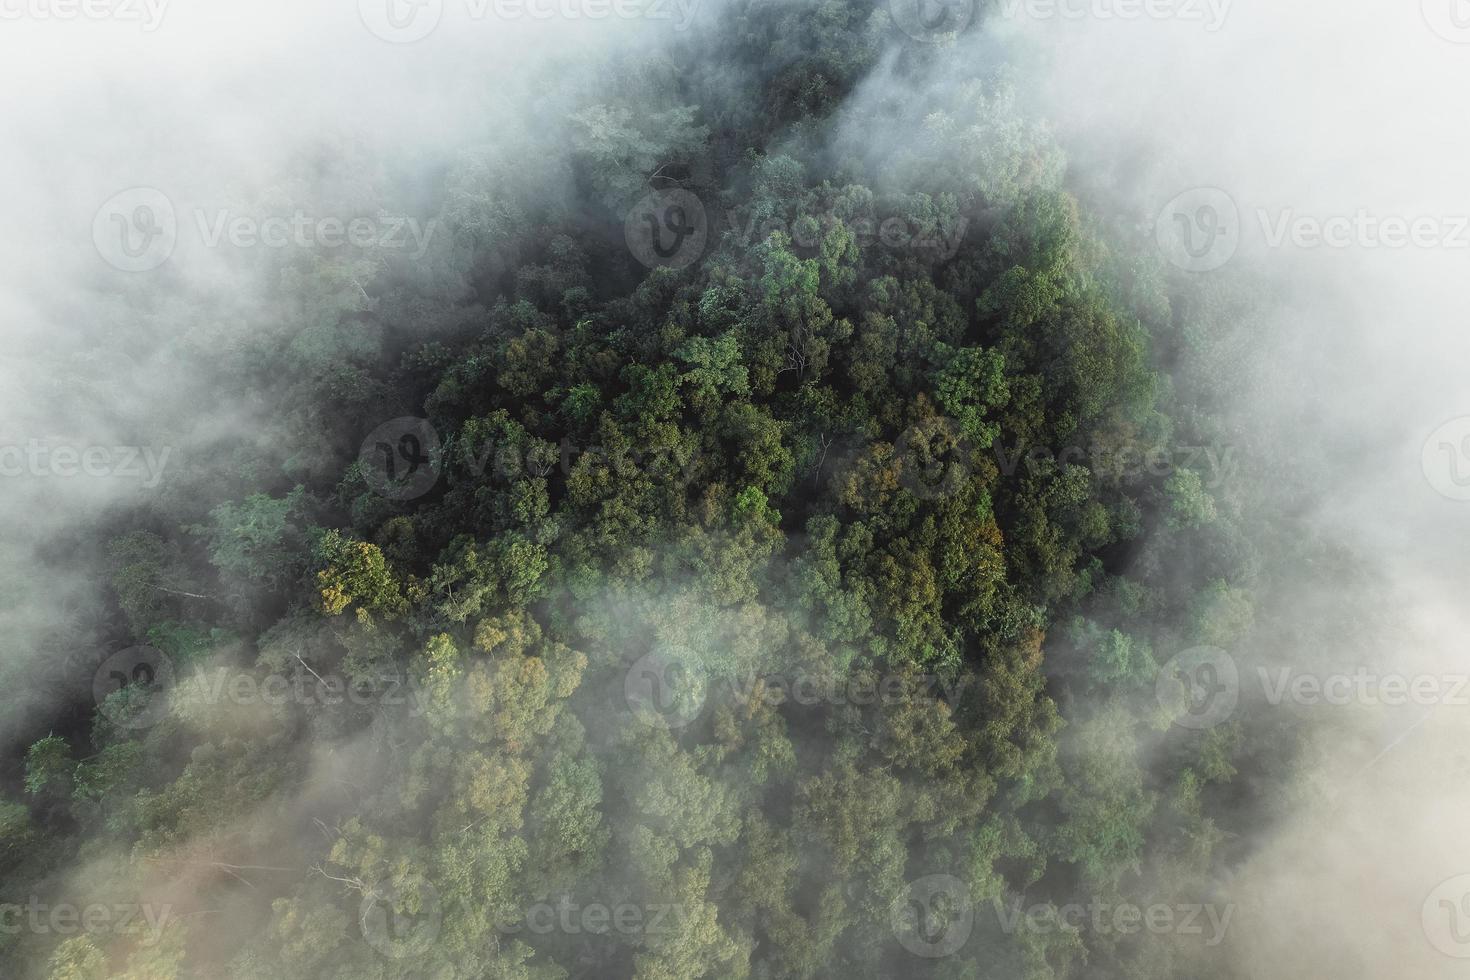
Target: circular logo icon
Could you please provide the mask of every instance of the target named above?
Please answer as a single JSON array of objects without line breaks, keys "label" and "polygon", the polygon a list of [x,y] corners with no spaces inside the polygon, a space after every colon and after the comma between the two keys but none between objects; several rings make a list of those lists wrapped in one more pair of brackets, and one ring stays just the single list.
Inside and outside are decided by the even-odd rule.
[{"label": "circular logo icon", "polygon": [[1421,920],[1425,935],[1437,951],[1454,958],[1470,958],[1470,874],[1461,874],[1440,882],[1426,897],[1421,910]]},{"label": "circular logo icon", "polygon": [[625,238],[631,252],[639,262],[650,268],[683,269],[702,257],[708,236],[707,216],[699,198],[690,192],[682,190],[668,190],[649,193],[635,205],[625,218]]},{"label": "circular logo icon", "polygon": [[971,474],[972,446],[962,433],[958,423],[946,417],[933,417],[909,428],[895,441],[894,450],[899,469],[899,484],[922,500],[934,500],[952,495],[960,490]]},{"label": "circular logo icon", "polygon": [[359,921],[363,936],[375,951],[392,960],[423,955],[438,937],[441,923],[440,897],[433,885],[420,875],[412,874],[396,884],[387,880],[380,881],[365,893],[359,908]]},{"label": "circular logo icon", "polygon": [[888,4],[890,16],[895,26],[910,37],[921,42],[932,43],[941,41],[966,29],[974,18],[977,7],[976,0],[889,0]]},{"label": "circular logo icon", "polygon": [[702,711],[707,693],[707,679],[703,670],[687,651],[670,649],[649,653],[639,658],[625,674],[625,700],[636,716],[649,725],[670,728],[680,728],[692,722]]},{"label": "circular logo icon", "polygon": [[1421,0],[1421,13],[1425,21],[1433,32],[1443,39],[1458,44],[1470,44],[1470,4],[1463,0]]},{"label": "circular logo icon", "polygon": [[1470,500],[1470,416],[1462,416],[1447,421],[1431,433],[1421,449],[1421,465],[1425,478],[1434,490],[1447,498],[1461,501]]},{"label": "circular logo icon", "polygon": [[411,43],[422,39],[432,32],[439,24],[443,11],[443,0],[358,0],[360,19],[370,32],[382,40],[392,43]]},{"label": "circular logo icon", "polygon": [[1233,658],[1222,649],[1211,646],[1197,646],[1181,652],[1161,667],[1156,679],[1156,696],[1160,704],[1173,715],[1173,724],[1186,728],[1201,730],[1211,728],[1226,720],[1233,712],[1238,700],[1239,688],[1238,670]]},{"label": "circular logo icon", "polygon": [[167,710],[167,693],[174,683],[174,670],[170,659],[161,651],[148,645],[137,645],[120,650],[108,656],[94,672],[92,687],[94,700],[104,717],[120,728],[139,729],[150,727],[162,719]]},{"label": "circular logo icon", "polygon": [[915,955],[927,958],[939,958],[953,954],[965,944],[973,928],[974,912],[967,885],[956,877],[946,874],[934,874],[922,877],[911,883],[906,892],[894,901],[890,908],[891,925],[901,945]]},{"label": "circular logo icon", "polygon": [[427,419],[415,417],[400,417],[380,425],[363,442],[358,455],[362,470],[371,490],[388,499],[398,501],[414,499],[428,492],[437,482],[441,463],[440,444],[437,432]]},{"label": "circular logo icon", "polygon": [[177,221],[172,203],[161,191],[148,187],[134,187],[114,195],[101,205],[95,213],[92,230],[94,243],[101,257],[113,267],[126,272],[142,272],[157,268],[171,256],[177,241]]},{"label": "circular logo icon", "polygon": [[1207,272],[1221,267],[1233,257],[1240,243],[1240,223],[1237,208],[1231,196],[1219,188],[1201,187],[1185,191],[1168,202],[1160,212],[1155,223],[1155,238],[1161,252],[1172,265],[1190,272]]}]

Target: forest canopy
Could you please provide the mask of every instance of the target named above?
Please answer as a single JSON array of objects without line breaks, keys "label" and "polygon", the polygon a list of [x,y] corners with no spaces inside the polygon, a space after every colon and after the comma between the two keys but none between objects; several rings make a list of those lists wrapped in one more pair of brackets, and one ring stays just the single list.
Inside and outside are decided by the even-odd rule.
[{"label": "forest canopy", "polygon": [[[1212,368],[1196,345],[1198,323],[1223,310],[1087,205],[1052,134],[1012,83],[1004,61],[967,63],[951,36],[918,37],[868,0],[731,1],[653,48],[607,58],[596,88],[566,92],[528,147],[469,146],[414,191],[437,215],[419,254],[362,248],[267,255],[273,324],[230,345],[164,301],[130,297],[138,317],[181,320],[177,351],[211,351],[211,386],[261,405],[261,430],[198,447],[155,495],[109,513],[96,529],[107,602],[67,672],[71,701],[29,714],[0,788],[0,856],[6,893],[111,910],[98,928],[0,928],[5,975],[38,980],[470,980],[552,978],[964,977],[1022,980],[1200,976],[1230,917],[1211,903],[1233,840],[1254,812],[1236,776],[1256,752],[1237,719],[1188,726],[1199,690],[1164,667],[1182,651],[1236,645],[1254,629],[1262,563],[1239,529],[1249,500],[1224,469],[1226,437],[1207,400],[1181,400],[1179,378]],[[1208,909],[1196,928],[1096,928],[1066,909]],[[328,145],[320,151],[387,206],[397,199],[393,173]]]}]

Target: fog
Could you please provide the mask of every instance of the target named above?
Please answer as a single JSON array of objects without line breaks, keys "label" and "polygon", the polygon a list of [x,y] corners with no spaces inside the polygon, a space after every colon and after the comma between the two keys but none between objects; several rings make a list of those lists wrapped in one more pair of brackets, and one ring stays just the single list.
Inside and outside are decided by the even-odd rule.
[{"label": "fog", "polygon": [[[1467,615],[1458,594],[1470,561],[1464,545],[1465,502],[1439,492],[1456,492],[1448,467],[1464,464],[1459,427],[1429,438],[1470,406],[1464,270],[1470,253],[1465,169],[1470,133],[1463,95],[1470,80],[1470,38],[1450,20],[1452,4],[1316,3],[1231,3],[1219,30],[1177,19],[1007,18],[1002,27],[1031,46],[1032,69],[1078,180],[1129,213],[1140,235],[1149,235],[1170,200],[1194,187],[1221,188],[1238,208],[1238,250],[1221,269],[1191,275],[1243,275],[1262,282],[1261,318],[1241,347],[1250,384],[1236,391],[1231,411],[1250,455],[1269,462],[1258,471],[1263,489],[1299,503],[1299,535],[1319,533],[1356,551],[1378,578],[1365,594],[1354,593],[1346,571],[1299,583],[1278,598],[1299,620],[1295,646],[1272,652],[1273,662],[1309,672],[1319,665],[1450,679],[1466,672]],[[1314,759],[1305,760],[1313,791],[1297,802],[1282,826],[1272,827],[1228,890],[1242,906],[1229,965],[1243,977],[1460,976],[1441,901],[1461,899],[1435,887],[1470,868],[1470,848],[1457,829],[1470,798],[1464,747],[1470,724],[1462,702],[1421,706],[1313,705],[1301,717],[1324,728]],[[1286,216],[1327,219],[1426,219],[1421,244],[1355,232],[1339,247],[1278,235]],[[1380,631],[1357,650],[1334,648],[1344,613],[1337,590]],[[1236,650],[1244,683],[1255,654]]]},{"label": "fog", "polygon": [[[134,471],[79,481],[33,470],[0,483],[4,539],[0,657],[37,666],[61,645],[83,642],[101,595],[89,531],[112,504],[162,499],[193,451],[257,432],[269,400],[221,390],[215,377],[254,336],[290,327],[276,258],[208,244],[219,210],[351,215],[381,211],[409,217],[415,276],[455,284],[467,268],[451,235],[431,231],[440,203],[425,186],[481,153],[525,160],[525,181],[553,197],[564,189],[564,107],[596,86],[608,54],[695,41],[708,8],[670,4],[667,19],[487,18],[448,0],[435,30],[410,44],[376,37],[355,4],[176,0],[133,20],[25,16],[0,22],[1,183],[8,233],[0,237],[0,443],[139,448]],[[1259,285],[1254,318],[1215,339],[1233,372],[1222,392],[1255,489],[1292,513],[1297,531],[1345,547],[1369,572],[1320,568],[1270,599],[1278,617],[1296,610],[1292,633],[1233,654],[1248,685],[1260,664],[1440,677],[1467,673],[1470,620],[1460,593],[1470,565],[1457,465],[1470,465],[1470,423],[1430,436],[1470,411],[1470,339],[1462,290],[1469,256],[1470,30],[1457,33],[1450,0],[1392,4],[1362,0],[1254,0],[1159,7],[1186,15],[1120,17],[1124,0],[1082,0],[1057,7],[1037,1],[986,8],[982,35],[954,42],[967,67],[1005,56],[1021,102],[1047,121],[1066,152],[1067,183],[1135,243],[1176,222],[1170,204],[1198,187],[1217,190],[1185,202],[1220,204],[1234,252],[1219,265],[1180,276]],[[1458,977],[1466,950],[1437,906],[1439,883],[1470,872],[1470,842],[1461,831],[1470,795],[1470,717],[1465,706],[1320,705],[1289,709],[1314,730],[1303,785],[1223,888],[1240,910],[1212,975],[1251,977]],[[177,217],[177,242],[163,266],[131,273],[109,263],[93,231],[112,196],[138,187],[161,191]],[[1356,219],[1340,247],[1291,237],[1299,219]],[[1420,241],[1391,245],[1383,221],[1422,219]],[[855,94],[847,125],[861,127],[869,102],[895,93],[870,89]],[[915,117],[949,95],[942,77],[912,105]],[[1340,620],[1345,595],[1372,634]],[[1282,526],[1259,529],[1263,549]],[[1337,648],[1344,631],[1363,645]]]},{"label": "fog", "polygon": [[[447,295],[463,292],[467,255],[442,232],[428,184],[459,167],[462,193],[474,203],[475,160],[508,156],[524,162],[524,182],[550,199],[566,196],[564,121],[568,106],[596,84],[603,60],[613,52],[657,45],[683,20],[626,18],[497,18],[472,5],[449,4],[427,36],[409,44],[351,4],[206,2],[152,7],[126,3],[103,5],[95,18],[65,4],[8,7],[0,37],[0,129],[7,139],[0,175],[11,233],[0,238],[0,321],[6,333],[6,356],[0,360],[0,440],[7,452],[0,515],[7,526],[0,569],[9,597],[0,607],[7,663],[28,679],[2,726],[24,731],[23,702],[43,710],[56,693],[54,673],[75,651],[100,645],[101,561],[96,525],[115,505],[166,508],[172,492],[209,447],[283,437],[271,427],[271,395],[237,376],[254,343],[302,330],[314,314],[310,299],[297,295],[283,271],[344,241],[345,229],[317,223],[380,214],[369,234],[398,273]],[[169,233],[152,241],[138,223],[140,204]],[[119,246],[146,248],[137,264]],[[311,432],[290,434],[310,447]],[[267,215],[289,222],[267,228]]]}]

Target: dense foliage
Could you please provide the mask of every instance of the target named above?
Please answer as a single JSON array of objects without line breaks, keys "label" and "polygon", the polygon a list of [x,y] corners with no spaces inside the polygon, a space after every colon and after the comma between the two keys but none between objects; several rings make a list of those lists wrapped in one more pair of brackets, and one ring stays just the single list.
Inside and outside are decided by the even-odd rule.
[{"label": "dense foliage", "polygon": [[[114,605],[96,631],[108,650],[148,643],[171,677],[158,704],[139,681],[33,732],[0,806],[6,891],[170,906],[161,931],[0,936],[15,976],[63,979],[644,977],[1165,977],[1189,975],[1201,936],[1006,927],[1013,904],[1208,902],[1241,746],[1234,724],[1182,731],[1155,691],[1159,665],[1185,647],[1231,644],[1251,628],[1255,561],[1236,530],[1241,503],[1181,447],[1215,444],[1207,410],[1177,402],[1170,376],[1190,350],[1155,261],[1114,243],[1069,194],[1063,157],[996,71],[964,79],[939,46],[904,39],[864,0],[732,5],[712,30],[611,65],[598,92],[553,126],[571,148],[556,176],[528,176],[490,149],[471,151],[434,188],[444,239],[417,271],[394,259],[293,256],[278,260],[279,323],[218,354],[221,390],[265,392],[259,431],[218,441],[150,503],[110,520],[105,548]],[[650,194],[678,189],[702,203],[709,235],[696,262],[646,269],[627,248],[624,219]],[[973,918],[963,946],[934,956],[945,908],[911,919],[911,883],[937,874],[963,883]],[[208,324],[180,329],[180,350],[210,345]],[[589,926],[581,909],[613,910]],[[1168,466],[1140,465],[1162,447]]]}]

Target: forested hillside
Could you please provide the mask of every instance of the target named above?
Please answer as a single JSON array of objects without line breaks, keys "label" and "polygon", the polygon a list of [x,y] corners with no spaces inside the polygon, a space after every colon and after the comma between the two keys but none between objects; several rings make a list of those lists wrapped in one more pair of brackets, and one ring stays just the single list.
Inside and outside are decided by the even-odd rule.
[{"label": "forested hillside", "polygon": [[[1187,649],[1231,646],[1252,630],[1263,570],[1240,530],[1247,508],[1209,399],[1179,378],[1229,368],[1200,326],[1235,303],[1173,270],[1122,224],[1089,217],[1054,139],[1010,82],[1002,49],[983,64],[947,38],[911,38],[867,0],[733,2],[602,67],[596,91],[559,92],[548,69],[543,170],[498,147],[472,146],[413,190],[330,139],[261,211],[309,199],[316,181],[348,173],[386,208],[410,193],[439,219],[424,255],[357,250],[264,255],[274,321],[242,337],[221,327],[230,314],[121,295],[119,322],[172,323],[180,361],[207,351],[214,373],[195,382],[253,406],[252,425],[187,455],[157,493],[56,546],[55,560],[95,559],[109,602],[59,643],[54,698],[29,705],[0,788],[0,856],[6,893],[155,910],[115,929],[0,933],[5,976],[43,980],[934,977],[1003,979],[1205,977],[1226,925],[1201,912],[1195,928],[1102,928],[1045,914],[1068,905],[1203,907],[1290,754],[1284,737],[1243,738],[1239,719],[1188,725],[1191,688],[1160,668]],[[1272,741],[1249,789],[1236,772]]]}]

